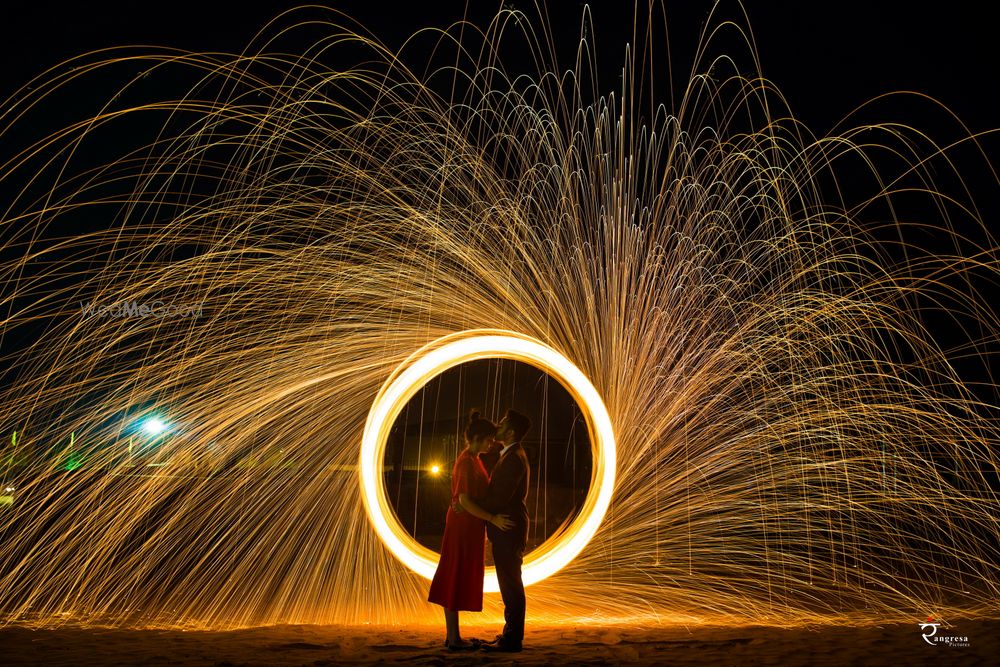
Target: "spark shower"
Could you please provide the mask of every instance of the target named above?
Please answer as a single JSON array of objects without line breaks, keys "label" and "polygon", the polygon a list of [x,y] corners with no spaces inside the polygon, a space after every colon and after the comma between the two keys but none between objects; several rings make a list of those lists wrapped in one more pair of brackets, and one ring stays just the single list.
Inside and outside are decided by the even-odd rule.
[{"label": "spark shower", "polygon": [[[998,321],[983,291],[997,279],[997,247],[962,179],[967,168],[992,169],[976,135],[938,146],[930,134],[899,122],[866,123],[818,138],[793,118],[776,89],[756,71],[750,41],[736,52],[714,53],[717,36],[739,26],[711,20],[682,97],[674,105],[664,89],[663,39],[641,14],[619,81],[606,89],[596,79],[585,9],[577,60],[568,71],[557,67],[547,24],[537,15],[503,9],[488,26],[463,23],[420,33],[397,54],[342,14],[310,8],[278,16],[240,55],[132,47],[88,53],[45,72],[5,101],[0,116],[2,211],[2,332],[9,382],[2,387],[3,472],[14,496],[0,511],[0,622],[51,625],[68,622],[225,628],[272,623],[410,623],[438,619],[426,596],[427,581],[394,556],[366,514],[358,461],[366,420],[379,391],[400,365],[430,342],[465,331],[495,328],[541,342],[579,369],[606,404],[617,452],[614,488],[603,520],[579,555],[529,589],[529,617],[543,619],[816,623],[999,613],[996,386],[975,386],[955,370],[959,358],[986,367]],[[192,316],[97,317],[80,310],[124,303],[183,305]],[[927,323],[949,319],[966,337],[958,347],[940,345]],[[104,91],[92,114],[64,104],[73,91]],[[530,55],[533,72],[508,71],[503,55],[513,46]],[[66,121],[28,141],[29,129],[54,115]],[[499,596],[486,598],[486,616],[500,616]],[[896,215],[917,199],[922,219]]]}]

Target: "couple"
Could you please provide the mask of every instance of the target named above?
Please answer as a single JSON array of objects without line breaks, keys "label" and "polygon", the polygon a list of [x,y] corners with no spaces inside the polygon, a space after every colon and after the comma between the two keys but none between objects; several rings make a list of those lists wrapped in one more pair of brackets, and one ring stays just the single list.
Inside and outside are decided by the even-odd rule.
[{"label": "couple", "polygon": [[[447,513],[439,563],[430,587],[429,601],[443,606],[447,629],[446,647],[450,650],[474,650],[481,647],[488,651],[516,652],[521,650],[524,630],[525,596],[521,572],[522,559],[528,535],[528,515],[526,505],[529,476],[528,459],[520,443],[531,424],[529,417],[510,409],[498,425],[480,417],[480,411],[474,410],[465,431],[466,448],[457,457],[452,474],[452,504]],[[458,611],[481,611],[483,602],[485,533],[492,543],[493,558],[504,607],[505,624],[501,635],[491,642],[464,641],[459,634]]]}]

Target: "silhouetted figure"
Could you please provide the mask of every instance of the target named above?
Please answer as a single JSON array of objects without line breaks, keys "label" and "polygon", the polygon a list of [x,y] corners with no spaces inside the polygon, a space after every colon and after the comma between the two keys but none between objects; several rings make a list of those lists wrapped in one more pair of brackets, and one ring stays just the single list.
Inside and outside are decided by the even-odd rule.
[{"label": "silhouetted figure", "polygon": [[481,611],[483,599],[485,537],[484,530],[486,523],[499,532],[514,526],[506,515],[489,513],[480,507],[479,502],[486,495],[489,482],[488,474],[478,455],[493,445],[497,429],[496,425],[480,417],[479,410],[474,410],[465,431],[466,448],[458,455],[453,468],[451,484],[452,505],[448,510],[438,565],[430,586],[428,601],[444,606],[447,631],[445,646],[450,650],[466,650],[479,648],[478,639],[468,642],[461,639],[458,617],[458,611]]},{"label": "silhouetted figure", "polygon": [[504,445],[493,468],[486,496],[479,505],[488,512],[508,515],[514,523],[510,530],[502,530],[493,525],[487,525],[487,535],[492,544],[493,558],[501,594],[504,604],[505,625],[502,633],[484,650],[511,652],[521,651],[523,639],[526,602],[521,568],[528,535],[528,513],[526,505],[530,470],[527,457],[521,443],[531,424],[528,417],[514,410],[509,410],[499,424],[496,437]]}]

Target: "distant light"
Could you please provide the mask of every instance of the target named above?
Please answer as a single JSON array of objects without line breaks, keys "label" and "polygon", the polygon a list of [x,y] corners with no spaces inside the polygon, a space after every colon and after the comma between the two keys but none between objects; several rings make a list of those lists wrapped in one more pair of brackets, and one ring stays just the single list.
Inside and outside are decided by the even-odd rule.
[{"label": "distant light", "polygon": [[148,434],[153,435],[157,435],[163,432],[166,428],[166,424],[161,419],[153,417],[146,420],[143,425],[143,430]]},{"label": "distant light", "polygon": [[438,474],[440,471],[440,467],[437,465],[433,465],[431,468],[431,472],[434,474]]},{"label": "distant light", "polygon": [[5,492],[7,492],[7,493],[15,491],[15,488],[9,486],[5,488]]}]

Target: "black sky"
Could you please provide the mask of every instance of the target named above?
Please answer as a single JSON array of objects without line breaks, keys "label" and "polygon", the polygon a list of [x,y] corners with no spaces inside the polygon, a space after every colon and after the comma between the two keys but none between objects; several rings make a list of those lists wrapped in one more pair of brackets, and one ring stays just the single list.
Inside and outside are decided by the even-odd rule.
[{"label": "black sky", "polygon": [[[918,90],[938,98],[960,114],[976,130],[996,125],[992,88],[996,85],[998,53],[990,3],[941,3],[933,12],[912,2],[843,0],[835,2],[752,2],[747,9],[766,77],[774,80],[789,99],[795,113],[819,133],[864,100],[894,89]],[[0,92],[9,93],[40,70],[86,50],[125,44],[156,44],[196,50],[238,51],[267,20],[294,3],[205,2],[197,4],[173,3],[55,3],[42,1],[6,3],[0,49],[3,65]],[[418,27],[447,24],[467,13],[474,18],[486,18],[499,3],[447,1],[405,3],[354,0],[326,3],[352,14],[390,44],[397,43]],[[631,6],[624,0],[591,3],[600,57],[613,72],[632,27]],[[704,0],[665,1],[675,63],[684,66],[712,3]],[[557,38],[575,42],[582,1],[550,2],[547,9]],[[720,16],[734,19],[740,12],[736,1],[724,0],[717,9]],[[533,4],[520,0],[505,3],[529,11]]]},{"label": "black sky", "polygon": [[[898,90],[918,91],[947,104],[974,133],[1000,126],[993,95],[1000,63],[989,3],[945,3],[930,11],[910,2],[841,0],[836,2],[748,2],[747,10],[764,76],[772,80],[786,98],[793,113],[817,135],[828,134],[849,112],[876,96]],[[225,0],[198,3],[84,3],[18,2],[6,5],[0,42],[0,99],[6,98],[38,73],[73,56],[99,48],[136,44],[161,45],[197,51],[240,52],[267,21],[299,2],[248,3]],[[325,3],[352,16],[393,48],[419,28],[430,26],[444,27],[465,16],[484,26],[502,3],[495,1],[438,0],[416,3],[351,0]],[[614,92],[635,21],[630,0],[601,0],[589,4],[595,27],[593,38],[602,92]],[[675,91],[687,78],[698,39],[713,4],[710,0],[665,0]],[[959,137],[960,128],[929,103],[897,95],[883,101],[848,125],[866,121],[899,121],[926,131],[941,144]],[[583,1],[550,2],[545,8],[564,68],[569,68],[577,46]],[[980,163],[969,177],[988,218],[1000,215],[1000,193]],[[751,60],[731,30],[712,52],[731,53],[743,69]],[[741,6],[734,0],[722,0],[715,9],[714,26],[727,18],[745,26]],[[659,78],[656,101],[671,106],[666,67],[658,61],[654,68]],[[510,48],[502,54],[508,67],[518,70],[532,69]],[[508,0],[504,3],[534,15],[534,3],[527,0]],[[70,108],[65,119],[52,118],[52,129],[83,116]],[[986,148],[995,152],[1000,137],[986,138]],[[652,30],[662,44],[662,24]],[[96,111],[95,105],[100,94],[95,94],[87,111]]]}]

